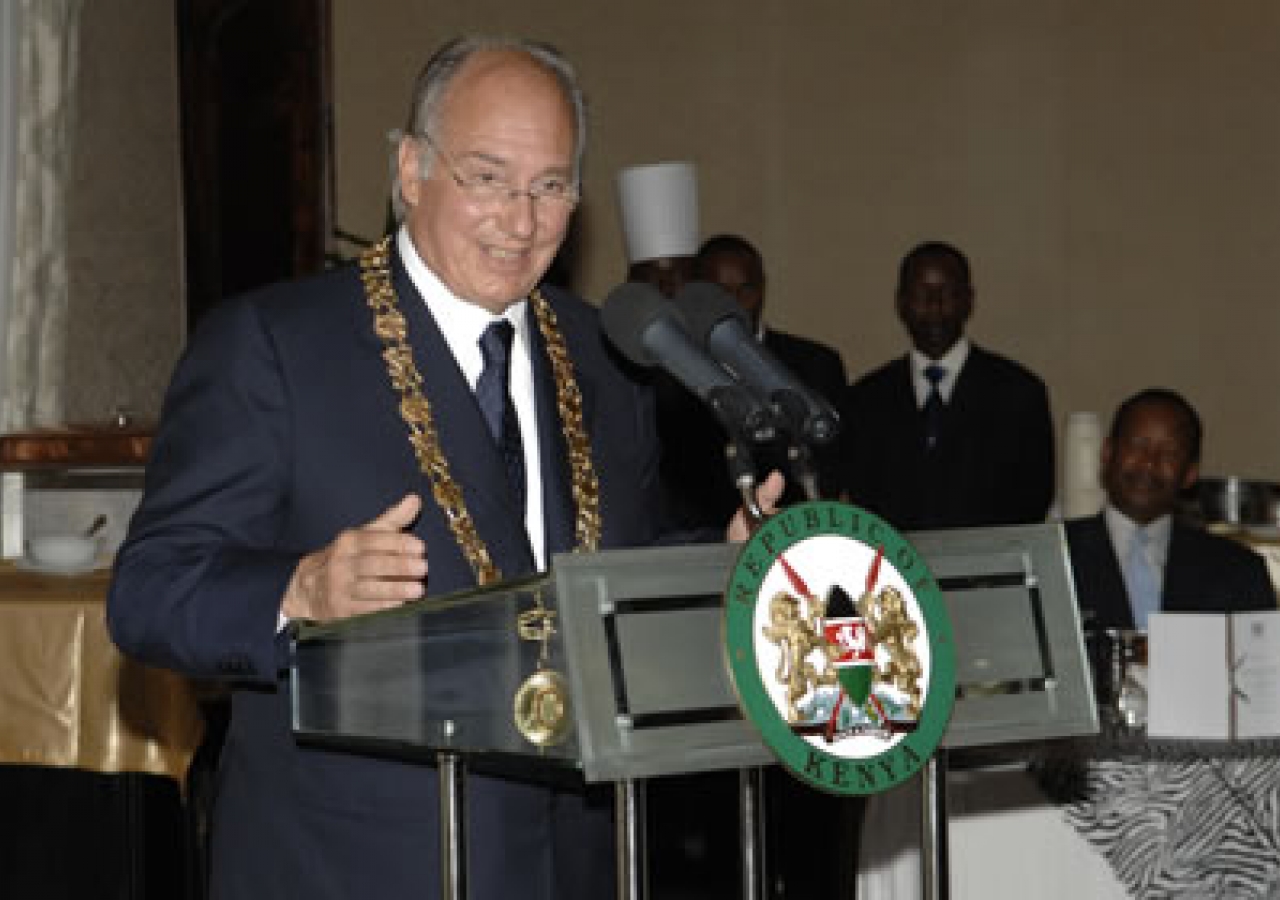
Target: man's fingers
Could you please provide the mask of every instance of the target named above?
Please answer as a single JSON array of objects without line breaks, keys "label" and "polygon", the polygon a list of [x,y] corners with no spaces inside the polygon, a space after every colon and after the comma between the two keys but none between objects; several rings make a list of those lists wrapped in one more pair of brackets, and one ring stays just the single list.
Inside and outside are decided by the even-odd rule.
[{"label": "man's fingers", "polygon": [[426,547],[421,539],[406,531],[418,517],[423,503],[417,494],[409,493],[366,525],[344,531],[327,547],[303,558],[287,589],[282,608],[287,617],[328,620],[397,605],[424,596],[427,571]]},{"label": "man's fingers", "polygon": [[770,513],[776,511],[776,507],[785,490],[785,477],[777,470],[772,470],[768,476],[757,488],[757,501],[763,510]]},{"label": "man's fingers", "polygon": [[428,571],[424,544],[418,537],[404,532],[417,519],[423,503],[417,494],[409,493],[363,528],[355,531],[355,545],[352,563],[354,582],[351,588],[352,599],[363,604],[391,604],[419,598],[425,593],[423,581]]},{"label": "man's fingers", "polygon": [[353,587],[352,599],[357,605],[357,610],[362,611],[371,606],[383,605],[390,606],[421,598],[425,592],[425,585],[421,579],[413,578],[377,577],[378,578],[358,579]]},{"label": "man's fingers", "polygon": [[418,494],[408,493],[395,504],[386,510],[366,526],[371,529],[385,531],[401,531],[412,525],[421,510],[422,502]]},{"label": "man's fingers", "polygon": [[366,531],[358,534],[358,543],[349,557],[352,574],[356,580],[383,578],[421,578],[426,575],[427,565],[422,541],[414,536],[399,533],[375,532]]},{"label": "man's fingers", "polygon": [[[373,563],[378,570],[356,574],[376,575],[382,574],[383,557],[387,555],[405,555],[422,558],[426,548],[419,538],[404,531],[415,522],[421,510],[422,502],[417,494],[410,493],[364,526],[344,533],[340,539],[346,538],[338,550],[341,555],[355,556],[358,564],[371,556],[375,557]],[[425,559],[411,571],[388,573],[407,577],[420,577],[425,574]]]},{"label": "man's fingers", "polygon": [[[755,487],[755,499],[760,513],[766,516],[777,512],[777,505],[785,490],[785,478],[779,471],[773,470],[768,477]],[[752,527],[745,509],[740,508],[730,522],[726,530],[726,539],[731,542],[743,542],[751,536]]]}]

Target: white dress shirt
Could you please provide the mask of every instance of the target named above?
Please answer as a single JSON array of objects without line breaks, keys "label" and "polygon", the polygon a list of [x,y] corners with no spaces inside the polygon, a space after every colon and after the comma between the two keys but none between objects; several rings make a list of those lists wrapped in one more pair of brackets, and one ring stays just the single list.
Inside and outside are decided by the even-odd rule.
[{"label": "white dress shirt", "polygon": [[[538,433],[536,420],[527,300],[520,300],[508,307],[503,315],[514,327],[510,364],[509,389],[520,428],[527,478],[525,525],[538,569],[546,569],[546,542]],[[397,234],[397,247],[410,277],[443,335],[459,368],[473,391],[483,368],[483,358],[479,344],[480,337],[488,326],[498,318],[478,305],[458,298],[444,284],[422,261],[403,226]]]},{"label": "white dress shirt", "polygon": [[938,389],[944,403],[949,403],[959,374],[969,354],[970,346],[968,339],[962,336],[940,359],[934,361],[913,348],[909,355],[913,386],[915,391],[918,408],[923,407],[934,385],[925,374],[925,369],[931,365],[941,365],[945,370],[945,375],[938,383]]}]

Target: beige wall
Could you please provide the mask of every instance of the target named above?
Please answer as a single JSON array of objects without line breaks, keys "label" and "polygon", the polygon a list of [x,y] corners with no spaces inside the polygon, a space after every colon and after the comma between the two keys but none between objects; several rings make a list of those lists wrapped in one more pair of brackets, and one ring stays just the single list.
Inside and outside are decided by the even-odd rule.
[{"label": "beige wall", "polygon": [[106,421],[115,405],[128,405],[139,418],[154,417],[185,332],[181,262],[180,177],[174,6],[171,0],[95,0],[84,5],[81,29],[80,85],[68,198],[70,315],[67,362],[67,419],[73,422]]},{"label": "beige wall", "polygon": [[[773,321],[838,345],[853,373],[876,364],[904,347],[890,298],[897,259],[917,239],[953,239],[972,255],[979,294],[972,336],[1033,366],[1050,384],[1059,423],[1072,409],[1110,410],[1122,395],[1152,382],[1178,386],[1200,406],[1210,426],[1205,470],[1280,478],[1280,404],[1271,400],[1272,345],[1280,333],[1280,306],[1270,296],[1280,233],[1280,5],[1270,0],[1133,0],[975,0],[963,3],[741,0],[519,3],[508,0],[333,0],[337,222],[345,229],[373,236],[382,224],[387,177],[385,131],[401,124],[409,82],[427,52],[449,34],[477,30],[532,34],[558,43],[578,64],[594,110],[582,230],[582,291],[598,299],[619,281],[623,267],[612,180],[622,165],[688,157],[700,166],[704,231],[738,230],[755,240],[767,255]],[[172,5],[164,0],[96,0],[85,8],[84,88],[72,198],[72,414],[93,418],[121,400],[153,411],[182,335],[176,88]]]},{"label": "beige wall", "polygon": [[463,31],[521,32],[553,41],[576,61],[594,111],[582,223],[584,263],[579,287],[597,300],[619,281],[624,267],[611,179],[621,166],[673,158],[692,158],[700,167],[703,231],[739,230],[760,244],[768,262],[772,320],[837,345],[855,373],[904,349],[890,300],[897,259],[918,239],[954,240],[972,256],[979,296],[971,332],[976,340],[1025,361],[1049,382],[1059,425],[1074,408],[1109,412],[1123,395],[1154,382],[1176,386],[1193,398],[1208,420],[1205,470],[1280,478],[1280,404],[1271,399],[1272,346],[1280,335],[1280,306],[1270,295],[1280,234],[1280,5],[1270,0],[1140,0],[1024,0],[912,3],[859,0],[726,0],[603,4],[596,0],[545,3],[334,0],[338,222],[346,229],[373,235],[381,225],[386,186],[385,131],[402,123],[409,82],[425,55],[442,39]]}]

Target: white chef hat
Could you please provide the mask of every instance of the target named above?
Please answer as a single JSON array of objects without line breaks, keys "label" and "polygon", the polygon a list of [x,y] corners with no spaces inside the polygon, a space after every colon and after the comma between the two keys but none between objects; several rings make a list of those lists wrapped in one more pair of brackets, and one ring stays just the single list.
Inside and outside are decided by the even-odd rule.
[{"label": "white chef hat", "polygon": [[619,206],[629,264],[665,257],[686,257],[695,255],[699,245],[698,205],[696,171],[691,162],[666,162],[632,167],[620,171],[617,179]]}]

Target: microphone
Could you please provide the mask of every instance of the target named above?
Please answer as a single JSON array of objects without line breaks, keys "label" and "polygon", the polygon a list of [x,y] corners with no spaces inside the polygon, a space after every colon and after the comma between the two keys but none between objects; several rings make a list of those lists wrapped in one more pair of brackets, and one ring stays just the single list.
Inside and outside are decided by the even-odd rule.
[{"label": "microphone", "polygon": [[694,339],[706,347],[711,356],[748,385],[767,397],[777,413],[790,424],[796,437],[817,445],[827,444],[835,438],[840,428],[839,416],[830,403],[804,385],[749,332],[745,311],[722,287],[709,282],[690,282],[677,293],[675,301],[689,325]]},{"label": "microphone", "polygon": [[631,282],[614,288],[601,307],[602,326],[607,337],[628,360],[643,367],[659,366],[710,407],[730,433],[743,433],[753,442],[771,441],[775,434],[773,412],[755,393],[737,382],[692,339],[677,307],[647,283]]}]

